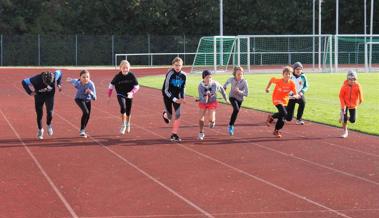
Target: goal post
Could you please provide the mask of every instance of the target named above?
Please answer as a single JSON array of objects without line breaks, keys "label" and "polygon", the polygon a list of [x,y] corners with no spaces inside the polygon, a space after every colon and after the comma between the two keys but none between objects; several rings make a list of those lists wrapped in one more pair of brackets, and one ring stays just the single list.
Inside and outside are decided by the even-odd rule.
[{"label": "goal post", "polygon": [[235,52],[235,46],[236,36],[206,36],[200,38],[197,49],[191,69],[191,73],[201,73],[204,69],[210,70],[215,72],[226,71],[228,70],[229,63],[231,60],[231,58]]}]

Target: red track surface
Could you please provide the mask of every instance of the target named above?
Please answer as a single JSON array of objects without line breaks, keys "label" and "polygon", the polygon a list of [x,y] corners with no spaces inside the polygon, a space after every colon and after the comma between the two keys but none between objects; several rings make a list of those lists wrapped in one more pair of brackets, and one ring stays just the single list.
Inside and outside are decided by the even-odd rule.
[{"label": "red track surface", "polygon": [[[132,132],[124,136],[118,134],[120,121],[118,105],[115,96],[108,104],[106,94],[107,84],[115,72],[91,72],[98,91],[98,100],[93,103],[93,110],[88,127],[90,137],[86,139],[79,138],[80,111],[73,101],[75,90],[69,84],[65,84],[64,91],[56,94],[56,101],[53,123],[55,133],[53,137],[46,136],[43,141],[35,140],[36,128],[33,98],[25,94],[20,83],[23,78],[34,75],[30,72],[13,71],[0,74],[1,103],[0,108],[0,217],[185,217],[217,217],[288,218],[349,217],[370,218],[379,217],[379,142],[378,137],[352,132],[348,139],[337,138],[341,133],[340,129],[308,122],[305,126],[285,125],[283,139],[275,139],[272,134],[273,127],[264,126],[265,113],[242,109],[237,121],[235,137],[226,135],[226,127],[231,111],[230,105],[219,105],[216,129],[206,129],[206,138],[202,143],[196,139],[198,131],[196,103],[189,98],[183,109],[181,133],[184,142],[178,144],[169,142],[170,127],[164,124],[160,117],[163,106],[160,90],[141,88],[134,101],[132,116]],[[64,71],[64,77],[76,77],[78,72]],[[137,76],[151,73],[140,71]]]}]

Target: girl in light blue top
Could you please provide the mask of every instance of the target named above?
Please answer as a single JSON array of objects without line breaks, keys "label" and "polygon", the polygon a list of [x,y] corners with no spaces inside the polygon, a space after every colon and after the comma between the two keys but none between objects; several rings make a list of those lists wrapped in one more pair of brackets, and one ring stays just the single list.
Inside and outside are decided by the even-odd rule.
[{"label": "girl in light blue top", "polygon": [[91,100],[96,100],[96,91],[94,83],[90,80],[90,75],[89,71],[83,69],[80,73],[80,79],[74,79],[68,78],[67,81],[71,83],[77,90],[76,96],[75,97],[75,101],[82,111],[81,124],[80,132],[80,136],[86,138],[87,136],[85,129],[88,123],[90,117],[91,109]]}]

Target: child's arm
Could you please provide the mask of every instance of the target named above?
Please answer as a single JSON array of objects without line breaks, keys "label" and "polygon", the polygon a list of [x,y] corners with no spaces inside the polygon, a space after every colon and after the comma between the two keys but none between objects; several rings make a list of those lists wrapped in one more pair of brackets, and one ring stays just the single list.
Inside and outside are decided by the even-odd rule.
[{"label": "child's arm", "polygon": [[248,85],[247,80],[244,80],[244,87],[242,91],[242,95],[246,97],[247,97],[249,93],[248,92]]},{"label": "child's arm", "polygon": [[268,92],[269,94],[269,89],[272,83],[274,78],[271,78],[267,85],[265,90],[267,94]]},{"label": "child's arm", "polygon": [[339,96],[341,109],[345,109],[346,105],[345,101],[344,100],[345,93],[343,87],[343,85],[340,90]]},{"label": "child's arm", "polygon": [[60,70],[56,70],[55,73],[55,79],[57,83],[58,90],[61,91],[62,91],[62,86],[61,82],[62,78],[62,72]]},{"label": "child's arm", "polygon": [[76,88],[78,88],[80,81],[79,79],[74,79],[70,77],[69,77],[65,80],[70,83]]},{"label": "child's arm", "polygon": [[227,86],[231,83],[231,79],[228,79],[223,86],[224,90],[227,90]]},{"label": "child's arm", "polygon": [[227,95],[225,90],[218,82],[217,84],[217,88],[219,92],[220,92],[222,96],[226,103],[227,101],[228,103]]},{"label": "child's arm", "polygon": [[138,85],[134,85],[133,89],[129,92],[128,93],[128,98],[131,99],[133,98],[134,94],[136,94],[140,88],[140,86]]},{"label": "child's arm", "polygon": [[199,101],[202,102],[206,102],[205,100],[206,92],[205,94],[205,89],[203,89],[202,84],[201,82],[198,86],[198,91]]},{"label": "child's arm", "polygon": [[90,81],[88,89],[86,89],[86,93],[90,94],[92,100],[96,100],[97,96],[96,95],[96,89],[94,83],[91,81]]},{"label": "child's arm", "polygon": [[34,95],[35,93],[35,91],[32,91],[31,87],[33,87],[32,82],[31,84],[30,78],[27,78],[23,80],[22,83],[23,88],[24,88],[28,95]]},{"label": "child's arm", "polygon": [[304,85],[300,92],[297,94],[302,95],[308,90],[309,86],[309,83],[307,78],[304,74],[302,75],[304,79]]},{"label": "child's arm", "polygon": [[363,94],[360,84],[359,86],[359,90],[358,88],[359,92],[358,95],[359,99],[359,103],[360,105],[363,101]]},{"label": "child's arm", "polygon": [[115,87],[114,85],[110,83],[108,87],[108,94],[107,92],[109,99],[111,97],[113,90]]}]

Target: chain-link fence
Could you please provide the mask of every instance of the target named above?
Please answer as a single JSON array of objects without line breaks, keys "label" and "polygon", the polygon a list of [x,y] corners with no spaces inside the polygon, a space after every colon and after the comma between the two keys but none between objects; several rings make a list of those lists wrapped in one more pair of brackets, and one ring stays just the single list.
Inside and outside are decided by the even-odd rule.
[{"label": "chain-link fence", "polygon": [[[98,65],[115,65],[115,54],[120,53],[192,53],[196,52],[198,41],[202,36],[174,35],[127,35],[123,36],[109,35],[36,35],[27,34],[23,35],[0,35],[0,66],[44,66],[65,65],[69,66]],[[134,65],[169,65],[171,61],[164,57],[154,57],[154,61],[151,56],[138,56],[130,58],[130,62]],[[193,59],[193,55],[183,55],[184,62],[188,65],[192,64]]]}]

